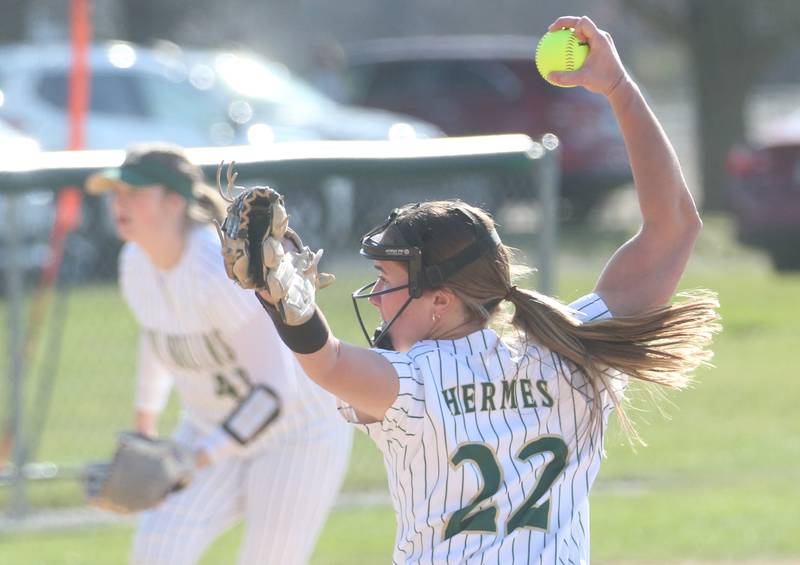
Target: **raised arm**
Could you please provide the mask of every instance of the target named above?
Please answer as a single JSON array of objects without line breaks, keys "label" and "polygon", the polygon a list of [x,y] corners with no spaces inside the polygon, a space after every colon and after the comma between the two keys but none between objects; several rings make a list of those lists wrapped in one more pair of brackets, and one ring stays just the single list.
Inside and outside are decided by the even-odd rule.
[{"label": "raised arm", "polygon": [[637,234],[618,249],[606,265],[594,289],[602,297],[613,314],[617,316],[633,315],[662,306],[668,303],[678,285],[702,225],[697,209],[683,177],[676,155],[665,133],[636,85],[624,69],[610,35],[599,29],[589,18],[564,17],[551,24],[550,31],[567,27],[574,28],[579,38],[589,43],[590,51],[583,68],[571,73],[551,73],[550,79],[565,85],[578,85],[607,96],[621,129],[629,157],[643,223]]}]

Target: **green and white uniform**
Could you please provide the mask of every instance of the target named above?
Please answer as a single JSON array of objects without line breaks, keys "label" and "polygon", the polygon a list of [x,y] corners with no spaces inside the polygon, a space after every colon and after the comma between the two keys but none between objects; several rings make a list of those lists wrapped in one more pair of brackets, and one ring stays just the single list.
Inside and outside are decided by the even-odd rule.
[{"label": "green and white uniform", "polygon": [[[484,563],[521,564],[525,563],[574,564],[589,563],[589,518],[588,495],[600,465],[603,438],[588,438],[591,390],[583,374],[545,347],[530,345],[525,351],[515,352],[489,328],[456,340],[431,340],[419,342],[407,353],[377,350],[394,366],[400,379],[400,393],[381,422],[361,425],[383,453],[399,527],[392,562],[437,564]],[[585,321],[611,317],[600,297],[589,294],[571,305]],[[604,426],[613,403],[604,392],[603,420]],[[341,404],[340,409],[348,420],[357,423],[355,412]],[[614,386],[625,386],[625,378],[615,373]]]},{"label": "green and white uniform", "polygon": [[225,275],[218,237],[212,228],[195,228],[187,238],[187,246],[178,264],[170,271],[157,270],[143,250],[131,242],[125,245],[120,258],[120,282],[123,294],[141,328],[136,408],[157,413],[163,409],[172,386],[176,389],[183,415],[173,438],[194,448],[203,448],[211,457],[213,464],[199,472],[188,488],[169,497],[161,506],[142,515],[134,543],[132,563],[161,564],[194,564],[217,536],[241,519],[247,525],[240,554],[240,563],[306,563],[335,498],[346,469],[351,439],[351,432],[336,414],[335,399],[306,377],[253,294],[235,286]]}]

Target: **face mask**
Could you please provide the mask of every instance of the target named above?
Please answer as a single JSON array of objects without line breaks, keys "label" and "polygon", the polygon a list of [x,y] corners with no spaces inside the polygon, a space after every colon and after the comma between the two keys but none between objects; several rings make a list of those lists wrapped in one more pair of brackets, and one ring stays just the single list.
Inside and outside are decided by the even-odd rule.
[{"label": "face mask", "polygon": [[[488,252],[493,252],[501,243],[496,231],[492,229],[487,233],[470,213],[459,209],[455,209],[475,231],[475,241],[454,256],[437,265],[423,265],[422,254],[422,243],[410,227],[403,222],[395,224],[407,245],[385,245],[382,240],[384,232],[398,219],[400,212],[394,209],[385,222],[367,233],[362,239],[360,254],[365,257],[374,261],[391,261],[407,263],[408,284],[374,293],[370,292],[376,282],[368,283],[353,292],[352,298],[356,315],[363,333],[371,347],[392,349],[389,330],[413,299],[421,297],[424,290],[439,288],[450,277]],[[390,321],[384,321],[373,333],[371,338],[367,330],[359,309],[359,301],[408,288],[409,298]]]},{"label": "face mask", "polygon": [[384,321],[374,330],[371,338],[369,334],[360,311],[358,300],[370,298],[387,294],[408,288],[409,284],[377,292],[370,292],[376,283],[372,282],[361,287],[352,293],[352,298],[354,307],[362,332],[370,346],[382,349],[394,350],[389,331],[390,328],[403,312],[410,304],[413,298],[409,297],[394,317],[388,323]]}]

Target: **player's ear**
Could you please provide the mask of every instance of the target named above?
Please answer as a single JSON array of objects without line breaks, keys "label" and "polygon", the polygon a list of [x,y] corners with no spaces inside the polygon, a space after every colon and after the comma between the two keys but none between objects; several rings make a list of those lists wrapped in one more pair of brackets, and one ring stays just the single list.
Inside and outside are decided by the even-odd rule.
[{"label": "player's ear", "polygon": [[452,308],[455,303],[457,298],[453,291],[447,288],[441,288],[434,291],[433,298],[433,307],[442,314]]},{"label": "player's ear", "polygon": [[169,207],[173,210],[181,210],[187,206],[189,206],[185,198],[179,194],[173,191],[169,190],[164,190],[164,199]]}]

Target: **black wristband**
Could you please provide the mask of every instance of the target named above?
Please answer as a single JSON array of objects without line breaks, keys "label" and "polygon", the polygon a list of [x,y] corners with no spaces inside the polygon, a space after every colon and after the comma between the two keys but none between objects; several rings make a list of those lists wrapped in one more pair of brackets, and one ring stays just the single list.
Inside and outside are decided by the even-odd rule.
[{"label": "black wristband", "polygon": [[320,350],[327,342],[330,335],[330,330],[326,320],[319,308],[315,306],[315,312],[309,320],[297,326],[291,326],[285,323],[277,307],[268,303],[256,292],[255,294],[264,309],[270,316],[280,337],[290,350],[296,353],[305,354],[310,354]]}]

